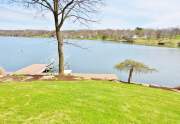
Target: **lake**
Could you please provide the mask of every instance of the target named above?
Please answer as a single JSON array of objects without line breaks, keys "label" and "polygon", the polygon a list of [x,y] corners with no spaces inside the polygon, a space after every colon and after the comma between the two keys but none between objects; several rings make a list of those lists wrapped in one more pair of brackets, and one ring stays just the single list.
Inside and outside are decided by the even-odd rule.
[{"label": "lake", "polygon": [[[75,43],[80,46],[88,49],[83,49],[75,47],[71,45],[65,45],[65,54],[66,68],[70,68],[73,72],[78,73],[116,73],[121,80],[127,80],[127,73],[117,71],[114,69],[114,65],[126,59],[131,59],[136,60],[142,62],[151,67],[155,68],[159,71],[154,73],[148,74],[141,74],[133,75],[133,81],[159,85],[163,86],[167,86],[171,87],[180,86],[180,49],[176,48],[167,48],[146,46],[125,44],[109,42],[98,41],[82,40],[65,40],[67,41]],[[55,39],[51,38],[33,38],[11,37],[0,37],[0,66],[7,70],[7,71],[12,72],[22,68],[31,64],[44,63],[48,64],[57,60],[57,50],[56,43]]]}]

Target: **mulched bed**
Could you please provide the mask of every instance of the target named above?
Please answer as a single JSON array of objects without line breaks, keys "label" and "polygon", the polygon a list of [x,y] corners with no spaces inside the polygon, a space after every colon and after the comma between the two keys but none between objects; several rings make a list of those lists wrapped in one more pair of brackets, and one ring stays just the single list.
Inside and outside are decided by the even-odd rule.
[{"label": "mulched bed", "polygon": [[15,81],[16,82],[24,80],[24,76],[3,76],[5,77],[1,77],[0,80],[2,82],[8,82]]},{"label": "mulched bed", "polygon": [[13,82],[11,81],[16,82],[23,82],[36,81],[40,80],[53,81],[59,81],[57,80],[62,81],[72,81],[81,80],[85,80],[82,78],[69,75],[65,76],[61,76],[45,75],[7,75],[9,76],[5,76],[0,78],[0,82]]}]

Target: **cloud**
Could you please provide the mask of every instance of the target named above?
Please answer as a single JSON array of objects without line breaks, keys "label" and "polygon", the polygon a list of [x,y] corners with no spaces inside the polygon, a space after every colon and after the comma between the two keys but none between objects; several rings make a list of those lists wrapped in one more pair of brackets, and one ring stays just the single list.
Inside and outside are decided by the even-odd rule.
[{"label": "cloud", "polygon": [[180,5],[180,1],[178,0],[140,0],[126,1],[126,2],[122,0],[115,0],[111,1],[107,1],[107,6],[104,10],[104,18],[102,22],[102,28],[104,24],[105,25],[108,25],[109,28],[134,28],[138,26],[146,27],[151,28],[159,28],[170,27],[179,26],[180,24],[180,9],[178,5]]},{"label": "cloud", "polygon": [[141,14],[141,16],[144,16],[149,17],[150,22],[147,23],[143,26],[148,27],[158,27],[160,28],[177,26],[180,25],[180,12],[179,14],[180,8],[178,6],[180,3],[180,1],[178,0],[154,0],[148,1],[140,0],[136,0],[135,4],[133,5],[137,7],[137,13]]},{"label": "cloud", "polygon": [[25,10],[21,8],[16,8],[12,7],[12,8],[0,6],[0,29],[50,29],[52,25],[52,24],[48,23],[53,20],[52,19],[48,17],[50,16],[44,17],[42,13],[40,14],[33,10]]},{"label": "cloud", "polygon": [[[106,6],[105,6],[101,8],[101,12],[95,16],[95,19],[100,21],[99,23],[95,23],[90,25],[90,28],[97,29],[102,29],[111,28],[115,29],[126,28],[134,28],[138,26],[152,28],[160,28],[169,27],[180,26],[180,7],[177,5],[180,5],[180,0],[135,0],[131,1],[119,0],[106,0]],[[41,29],[53,29],[53,20],[51,15],[46,13],[44,18],[34,10],[25,10],[21,8],[13,7],[15,8],[6,7],[8,6],[2,7],[0,5],[0,18],[1,16],[0,24],[0,28],[22,28],[28,29],[26,28]],[[80,26],[69,21],[67,22],[66,22],[63,29],[76,29],[87,28],[84,26]]]}]

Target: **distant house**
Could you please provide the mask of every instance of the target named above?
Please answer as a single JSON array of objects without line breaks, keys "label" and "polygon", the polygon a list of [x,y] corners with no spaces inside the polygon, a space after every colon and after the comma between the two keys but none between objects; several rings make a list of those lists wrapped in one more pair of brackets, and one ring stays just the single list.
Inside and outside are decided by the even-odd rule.
[{"label": "distant house", "polygon": [[133,35],[133,37],[131,38],[136,39],[140,37],[137,35]]},{"label": "distant house", "polygon": [[149,36],[145,35],[141,37],[137,35],[133,35],[133,37],[131,38],[135,39],[142,38],[147,39],[147,37]]},{"label": "distant house", "polygon": [[82,39],[85,37],[82,35],[79,37]]}]

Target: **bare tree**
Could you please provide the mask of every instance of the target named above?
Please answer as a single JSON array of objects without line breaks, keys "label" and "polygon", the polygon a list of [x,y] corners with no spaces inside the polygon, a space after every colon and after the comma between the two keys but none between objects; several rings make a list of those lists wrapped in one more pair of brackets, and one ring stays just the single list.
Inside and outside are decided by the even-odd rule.
[{"label": "bare tree", "polygon": [[17,4],[19,3],[25,5],[26,7],[30,7],[39,8],[41,12],[42,10],[46,10],[50,11],[53,15],[55,24],[55,29],[58,46],[59,64],[59,75],[64,75],[64,52],[63,47],[65,42],[63,41],[62,32],[62,28],[64,24],[64,23],[67,19],[71,19],[74,22],[79,22],[79,23],[87,25],[89,21],[90,22],[96,22],[92,19],[92,15],[96,13],[98,9],[103,2],[103,0],[10,0],[14,3]]}]

